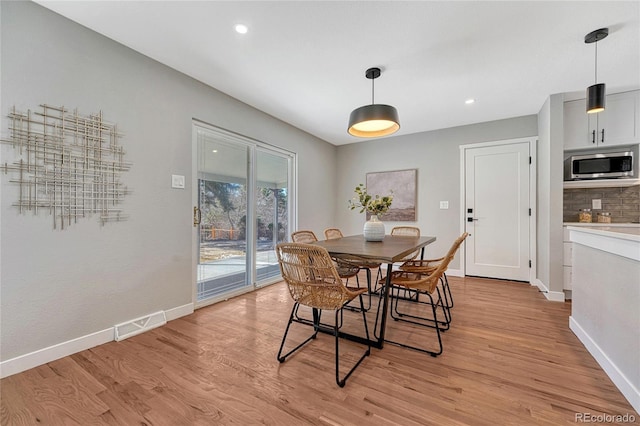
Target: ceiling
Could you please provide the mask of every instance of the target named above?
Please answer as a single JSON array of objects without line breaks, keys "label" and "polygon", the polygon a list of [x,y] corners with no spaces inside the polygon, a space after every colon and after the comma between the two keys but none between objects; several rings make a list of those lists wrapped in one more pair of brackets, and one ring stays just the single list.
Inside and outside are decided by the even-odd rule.
[{"label": "ceiling", "polygon": [[[595,45],[584,43],[584,36],[596,28],[609,27],[609,37],[598,43],[598,82],[606,82],[609,94],[640,87],[640,2],[590,1],[511,2],[485,1],[462,2],[420,1],[44,1],[36,2],[52,10],[271,115],[335,145],[364,141],[347,133],[348,116],[353,109],[371,102],[371,81],[364,77],[367,67],[381,67],[383,75],[375,81],[375,102],[397,107],[402,127],[394,136],[537,113],[550,94],[570,92],[573,98],[583,97],[586,87],[594,83]],[[233,30],[236,23],[247,24],[249,32],[241,36]],[[477,100],[473,105],[464,104],[469,97]]]}]

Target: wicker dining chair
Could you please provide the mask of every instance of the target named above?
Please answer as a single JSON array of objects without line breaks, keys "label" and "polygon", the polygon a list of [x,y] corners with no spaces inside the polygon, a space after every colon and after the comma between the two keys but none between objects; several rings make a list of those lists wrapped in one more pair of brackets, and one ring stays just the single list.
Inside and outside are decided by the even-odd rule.
[{"label": "wicker dining chair", "polygon": [[339,228],[328,228],[324,230],[325,239],[326,238],[327,240],[334,239],[343,238],[344,236]]},{"label": "wicker dining chair", "polygon": [[291,234],[291,238],[292,242],[305,243],[309,244],[318,241],[318,240],[314,232],[309,230],[299,230]]},{"label": "wicker dining chair", "polygon": [[[392,228],[390,235],[399,236],[405,236],[420,237],[421,233],[420,228],[411,226],[397,226]],[[419,256],[421,250],[418,250],[406,256],[402,261],[406,261],[410,260],[415,259]]]},{"label": "wicker dining chair", "polygon": [[[359,288],[359,280],[357,275],[360,269],[359,266],[348,261],[338,258],[334,258],[339,275],[348,281],[348,279],[355,277]],[[309,230],[299,230],[291,234],[291,238],[292,242],[310,244],[318,241],[318,240],[314,232]]]},{"label": "wicker dining chair", "polygon": [[[404,263],[400,268],[401,270],[409,272],[418,272],[424,274],[429,274],[433,272],[446,257],[454,257],[462,243],[467,237],[469,234],[464,231],[454,242],[445,256],[435,259],[411,260]],[[445,271],[441,280],[446,305],[448,309],[452,309],[454,305],[453,296],[449,285],[447,276]]]},{"label": "wicker dining chair", "polygon": [[[412,226],[396,226],[391,229],[390,235],[399,236],[405,236],[418,237],[421,235],[420,228]],[[409,254],[399,261],[399,263],[403,263],[410,260],[415,259],[420,255],[421,250],[417,250]],[[381,289],[377,284],[376,286],[376,291]],[[405,297],[407,297],[407,293],[413,293],[405,291]],[[419,297],[416,293],[416,298]],[[396,269],[396,266],[393,267]],[[380,280],[377,281],[380,283]]]},{"label": "wicker dining chair", "polygon": [[[418,272],[392,271],[390,280],[392,288],[407,289],[427,296],[429,301],[408,300],[398,297],[394,297],[394,305],[390,311],[391,317],[397,321],[402,321],[425,327],[435,329],[437,335],[438,349],[432,350],[385,339],[386,342],[429,354],[434,357],[440,355],[443,350],[441,332],[449,328],[449,322],[444,302],[438,284],[453,256],[444,258],[430,274],[423,274]],[[414,315],[414,311],[419,307],[429,306],[432,313],[428,316]],[[412,313],[399,311],[399,305],[401,301]],[[445,319],[438,319],[438,307],[442,311]],[[381,311],[378,307],[378,317]],[[435,301],[433,295],[438,296]]]},{"label": "wicker dining chair", "polygon": [[[367,348],[365,352],[345,375],[341,379],[339,371],[339,329],[341,325],[342,309],[351,301],[358,297],[367,341],[369,342],[369,334],[362,296],[367,290],[346,287],[339,275],[334,263],[325,248],[314,245],[299,243],[281,243],[276,246],[277,256],[283,279],[285,280],[294,303],[277,357],[280,363],[311,340],[316,338],[321,325],[320,317],[323,310],[335,310],[335,322],[332,330],[335,338],[335,374],[336,382],[340,387],[344,387],[346,381],[353,372],[370,353],[370,343],[367,343]],[[295,314],[300,304],[313,309],[313,334],[301,343],[283,355],[283,351],[289,330],[293,322],[303,322],[295,320]]]},{"label": "wicker dining chair", "polygon": [[[377,283],[382,276],[381,267],[381,263],[351,256],[338,257],[348,263],[359,266],[359,270],[366,270],[367,286],[369,294],[368,310],[371,306],[372,281],[371,270],[377,270],[376,275],[376,281]],[[328,228],[324,230],[325,238],[328,240],[342,238],[345,237],[339,228]],[[339,258],[335,256],[334,259]]]}]

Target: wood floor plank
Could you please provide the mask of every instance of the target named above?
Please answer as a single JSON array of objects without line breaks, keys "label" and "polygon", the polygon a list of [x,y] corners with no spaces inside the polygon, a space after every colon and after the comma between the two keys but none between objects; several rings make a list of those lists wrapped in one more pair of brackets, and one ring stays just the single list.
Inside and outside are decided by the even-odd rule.
[{"label": "wood floor plank", "polygon": [[[436,358],[393,345],[372,351],[342,389],[334,383],[334,337],[323,334],[281,364],[275,359],[292,304],[286,285],[282,282],[199,310],[193,314],[173,321],[164,326],[120,342],[111,342],[0,380],[0,424],[5,425],[251,425],[374,425],[397,426],[430,425],[548,425],[575,424],[575,413],[622,415],[630,412],[640,426],[640,418],[568,327],[571,304],[547,301],[537,289],[526,284],[478,278],[449,278],[455,300],[451,329],[442,334],[444,353]],[[388,337],[419,345],[433,345],[436,331],[389,320]],[[355,361],[364,347],[341,340],[341,368],[343,372]],[[364,333],[360,314],[347,311],[343,326],[351,332]],[[312,330],[296,323],[291,331],[291,345],[306,338]],[[375,304],[367,319],[373,328]],[[322,320],[332,324],[333,316],[326,312]]]}]

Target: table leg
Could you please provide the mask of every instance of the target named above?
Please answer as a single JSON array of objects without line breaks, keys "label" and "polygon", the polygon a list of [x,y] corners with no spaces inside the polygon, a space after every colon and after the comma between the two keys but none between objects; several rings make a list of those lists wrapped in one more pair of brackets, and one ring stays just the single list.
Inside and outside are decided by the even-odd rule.
[{"label": "table leg", "polygon": [[391,284],[391,275],[392,271],[393,263],[389,263],[387,266],[387,274],[385,282],[385,286],[383,290],[382,304],[382,317],[380,320],[380,334],[378,337],[378,347],[382,348],[384,344],[385,332],[387,317],[388,307],[389,295]]}]

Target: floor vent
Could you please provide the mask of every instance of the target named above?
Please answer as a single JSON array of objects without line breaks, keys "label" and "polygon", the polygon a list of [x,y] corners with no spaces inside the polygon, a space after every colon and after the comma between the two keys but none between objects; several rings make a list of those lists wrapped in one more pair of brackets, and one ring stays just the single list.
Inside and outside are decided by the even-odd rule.
[{"label": "floor vent", "polygon": [[166,324],[166,317],[164,311],[160,311],[140,318],[116,325],[115,326],[115,340],[120,341],[160,326]]}]

